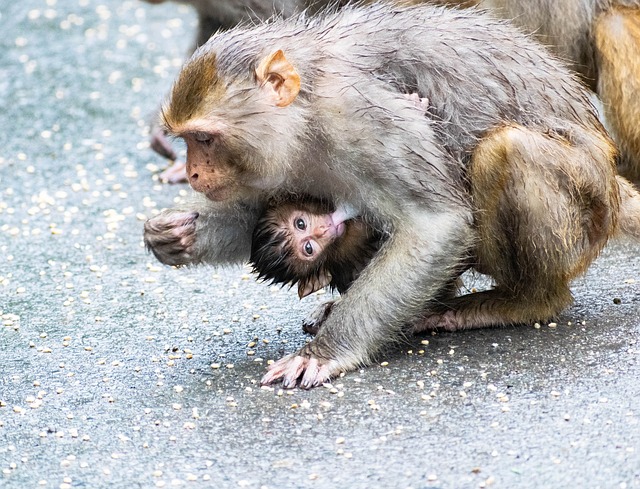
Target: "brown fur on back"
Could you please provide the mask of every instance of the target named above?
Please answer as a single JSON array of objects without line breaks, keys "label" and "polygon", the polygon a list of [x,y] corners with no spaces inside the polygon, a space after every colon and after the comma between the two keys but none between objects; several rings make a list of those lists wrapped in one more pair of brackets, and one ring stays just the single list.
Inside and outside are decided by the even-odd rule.
[{"label": "brown fur on back", "polygon": [[598,84],[598,91],[603,102],[606,117],[624,155],[620,170],[625,176],[635,181],[640,181],[640,9],[615,8],[602,13],[596,20],[594,34],[599,73]]},{"label": "brown fur on back", "polygon": [[629,182],[623,178],[618,176],[617,178],[621,197],[620,213],[618,229],[619,233],[636,238],[640,241],[640,195],[634,186]]}]

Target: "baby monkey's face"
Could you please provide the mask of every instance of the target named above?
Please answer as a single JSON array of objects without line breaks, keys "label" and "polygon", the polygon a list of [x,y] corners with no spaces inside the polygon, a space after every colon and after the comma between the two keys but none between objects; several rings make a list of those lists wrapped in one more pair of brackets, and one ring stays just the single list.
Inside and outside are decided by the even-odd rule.
[{"label": "baby monkey's face", "polygon": [[315,260],[334,242],[345,233],[345,213],[338,210],[332,213],[320,214],[315,214],[299,209],[294,209],[290,211],[285,223],[290,229],[291,239],[290,246],[295,257],[306,262],[311,262]]}]

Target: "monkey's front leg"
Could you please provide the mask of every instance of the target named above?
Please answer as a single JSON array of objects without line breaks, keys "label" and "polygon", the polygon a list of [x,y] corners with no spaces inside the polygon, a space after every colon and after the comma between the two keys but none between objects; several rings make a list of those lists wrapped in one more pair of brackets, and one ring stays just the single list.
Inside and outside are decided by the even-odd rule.
[{"label": "monkey's front leg", "polygon": [[172,184],[188,182],[185,162],[177,161],[177,155],[168,136],[166,129],[159,124],[159,122],[153,122],[150,137],[150,146],[152,150],[169,161],[169,166],[159,174],[161,183],[168,183]]},{"label": "monkey's front leg", "polygon": [[249,258],[252,231],[263,208],[259,202],[242,202],[231,204],[222,204],[209,201],[201,195],[195,195],[191,201],[180,208],[166,210],[146,222],[144,228],[144,241],[146,246],[156,257],[162,263],[176,266],[201,263],[217,265],[242,263]]},{"label": "monkey's front leg", "polygon": [[177,156],[168,138],[166,130],[156,123],[155,123],[151,129],[150,144],[151,149],[161,156],[169,160],[175,160]]},{"label": "monkey's front leg", "polygon": [[284,388],[292,388],[299,384],[303,389],[320,385],[343,371],[348,371],[369,363],[381,350],[407,333],[405,325],[418,316],[424,305],[436,298],[441,290],[454,281],[473,241],[470,214],[462,207],[456,212],[443,214],[421,213],[404,215],[389,241],[335,305],[314,339],[297,352],[272,364],[262,380],[262,384],[270,384],[282,379]]},{"label": "monkey's front leg", "polygon": [[164,171],[160,173],[160,180],[164,183],[183,183],[188,181],[186,171],[186,164],[183,162],[176,162],[177,155],[168,137],[166,129],[156,121],[152,123],[151,131],[149,140],[151,149],[161,156],[169,160],[170,164]]}]

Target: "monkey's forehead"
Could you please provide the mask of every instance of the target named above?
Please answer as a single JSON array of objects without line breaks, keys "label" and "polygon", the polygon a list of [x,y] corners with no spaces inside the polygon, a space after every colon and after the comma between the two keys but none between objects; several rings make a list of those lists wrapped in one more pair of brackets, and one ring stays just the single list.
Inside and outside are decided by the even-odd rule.
[{"label": "monkey's forehead", "polygon": [[207,104],[203,102],[212,97],[220,97],[223,93],[224,89],[221,83],[217,65],[217,55],[213,52],[204,55],[186,64],[174,84],[169,102],[163,111],[164,122],[171,132],[180,132],[186,122],[201,119],[205,116]]}]

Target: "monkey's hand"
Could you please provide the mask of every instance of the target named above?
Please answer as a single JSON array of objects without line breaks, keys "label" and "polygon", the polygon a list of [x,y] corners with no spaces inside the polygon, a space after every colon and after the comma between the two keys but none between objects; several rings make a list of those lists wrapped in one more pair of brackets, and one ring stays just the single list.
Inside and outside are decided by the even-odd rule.
[{"label": "monkey's hand", "polygon": [[331,300],[322,304],[312,311],[312,313],[303,320],[302,328],[304,332],[315,336],[324,322],[325,322],[337,300]]},{"label": "monkey's hand", "polygon": [[159,175],[161,182],[166,183],[173,184],[180,183],[184,183],[188,182],[186,170],[186,163],[182,162],[174,162],[162,172]]},{"label": "monkey's hand", "polygon": [[[319,386],[343,372],[352,370],[362,363],[360,351],[345,345],[348,338],[343,337],[346,342],[341,342],[340,335],[332,334],[332,328],[327,325],[320,329],[317,336],[295,353],[287,356],[275,362],[268,367],[268,371],[261,380],[261,385],[268,385],[281,380],[283,387],[289,389],[298,386],[304,389],[308,389]],[[342,301],[341,299],[332,303],[331,310],[338,306]]]},{"label": "monkey's hand", "polygon": [[175,160],[177,156],[171,145],[166,132],[161,126],[156,126],[151,129],[150,144],[151,148],[159,155],[170,160]]},{"label": "monkey's hand", "polygon": [[184,183],[188,181],[186,173],[186,164],[183,162],[175,162],[177,156],[167,136],[166,131],[161,127],[157,126],[152,129],[150,139],[150,146],[156,153],[173,162],[160,175],[161,182],[173,184],[178,183]]},{"label": "monkey's hand", "polygon": [[182,212],[169,210],[163,212],[147,221],[144,226],[144,241],[146,246],[155,256],[162,263],[176,266],[188,264],[193,261],[192,252],[196,237],[196,221],[199,215],[197,212]]},{"label": "monkey's hand", "polygon": [[[261,380],[261,385],[269,385],[274,383],[281,379],[283,387],[288,389],[294,388],[298,385],[305,389],[319,386],[328,381],[344,370],[340,366],[336,360],[322,360],[309,355],[306,347],[298,352],[287,356],[275,362],[268,367],[268,371]],[[298,384],[298,379],[302,377]]]}]

